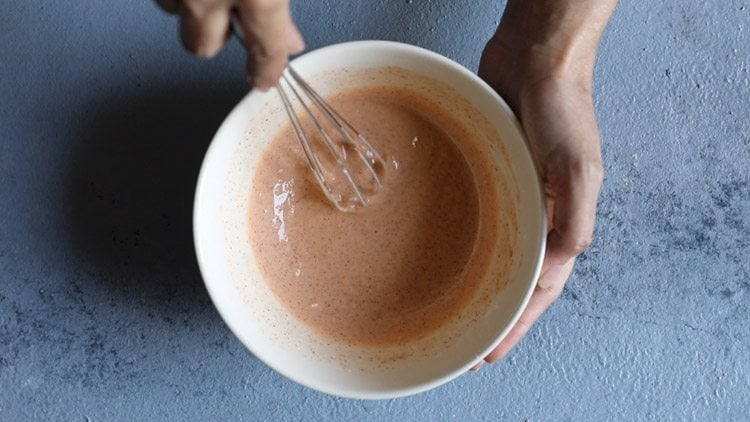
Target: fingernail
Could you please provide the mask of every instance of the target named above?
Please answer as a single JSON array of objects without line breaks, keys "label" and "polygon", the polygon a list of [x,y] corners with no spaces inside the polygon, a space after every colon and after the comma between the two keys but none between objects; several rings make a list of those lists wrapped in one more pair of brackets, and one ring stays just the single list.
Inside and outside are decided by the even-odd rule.
[{"label": "fingernail", "polygon": [[480,362],[473,366],[470,370],[472,373],[476,373],[477,372],[483,367],[485,363],[484,361],[480,361]]}]

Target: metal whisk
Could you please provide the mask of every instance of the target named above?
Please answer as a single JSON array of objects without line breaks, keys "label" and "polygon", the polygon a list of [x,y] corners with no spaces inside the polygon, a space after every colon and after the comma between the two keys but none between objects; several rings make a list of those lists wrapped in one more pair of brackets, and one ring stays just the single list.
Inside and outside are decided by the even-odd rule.
[{"label": "metal whisk", "polygon": [[[344,212],[350,212],[369,206],[368,198],[382,188],[382,179],[385,169],[385,163],[382,157],[363,136],[316,92],[289,64],[276,87],[296,135],[302,147],[310,168],[324,194],[337,209]],[[295,98],[312,123],[319,137],[310,136],[304,129],[302,122],[295,111],[292,98]],[[231,25],[231,31],[245,48],[243,32],[234,18]],[[341,192],[341,182],[334,186],[331,182],[337,172],[343,175],[349,192]],[[322,149],[332,160],[321,160],[315,150]],[[358,165],[366,171],[352,171],[352,165]],[[326,130],[325,121],[333,131],[333,135]],[[317,110],[323,117],[323,121],[312,111]],[[353,151],[357,155],[359,163],[351,157]],[[326,171],[323,162],[335,171]],[[313,144],[322,144],[323,148],[317,148]]]},{"label": "metal whisk", "polygon": [[[285,71],[276,87],[293,128],[306,156],[309,166],[324,194],[338,210],[346,212],[354,211],[359,207],[368,207],[368,196],[376,193],[382,186],[381,178],[385,169],[385,163],[382,157],[360,132],[358,131],[319,95],[290,65]],[[310,120],[318,136],[311,136],[306,132],[300,119],[294,108],[290,91]],[[335,172],[330,172],[330,167],[334,167],[344,176],[349,192],[341,192],[342,184],[332,184],[330,178],[335,180]],[[316,149],[322,149],[332,158],[333,163],[327,163],[329,167],[328,171],[324,170],[324,163],[331,160],[320,160]],[[358,171],[352,169],[354,165],[361,166]],[[334,133],[329,133],[325,126],[329,127]],[[317,148],[314,141],[321,145]],[[353,152],[357,158],[351,158]],[[312,111],[317,108],[318,114]]]}]

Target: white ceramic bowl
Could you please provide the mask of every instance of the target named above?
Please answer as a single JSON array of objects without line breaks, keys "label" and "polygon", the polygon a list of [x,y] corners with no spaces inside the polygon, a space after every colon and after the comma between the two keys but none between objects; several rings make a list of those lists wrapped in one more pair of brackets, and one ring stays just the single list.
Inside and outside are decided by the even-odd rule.
[{"label": "white ceramic bowl", "polygon": [[[299,323],[285,311],[262,279],[250,246],[248,232],[248,201],[253,174],[263,150],[287,119],[275,92],[250,92],[231,112],[216,134],[205,157],[198,181],[194,207],[194,238],[198,261],[208,291],[217,309],[231,330],[254,355],[281,374],[301,384],[326,393],[353,398],[382,399],[414,394],[436,387],[464,373],[493,349],[508,332],[528,302],[540,270],[545,245],[546,221],[542,189],[519,124],[506,104],[488,85],[462,66],[440,55],[414,46],[382,41],[361,41],[334,45],[311,52],[294,60],[293,66],[324,95],[349,87],[372,83],[350,77],[357,69],[390,66],[397,66],[454,87],[483,116],[501,140],[506,154],[491,154],[516,197],[518,223],[512,269],[507,285],[498,293],[481,287],[477,295],[489,295],[490,306],[484,307],[480,317],[456,329],[440,329],[424,341],[377,351],[330,343]],[[492,279],[482,285],[492,285]]]}]

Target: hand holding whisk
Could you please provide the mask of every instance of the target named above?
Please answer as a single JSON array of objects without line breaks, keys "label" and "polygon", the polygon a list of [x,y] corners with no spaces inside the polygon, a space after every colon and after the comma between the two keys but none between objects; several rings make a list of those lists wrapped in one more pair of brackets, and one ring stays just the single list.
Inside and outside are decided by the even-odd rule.
[{"label": "hand holding whisk", "polygon": [[[287,65],[276,87],[292,126],[304,152],[308,165],[325,196],[339,211],[350,212],[369,206],[369,198],[381,189],[385,168],[385,162],[382,157],[360,132],[358,131],[315,91],[291,66]],[[309,120],[312,129],[306,129],[304,122],[295,110],[295,103],[301,110],[301,114]],[[244,41],[235,24],[232,31],[239,40]]]}]

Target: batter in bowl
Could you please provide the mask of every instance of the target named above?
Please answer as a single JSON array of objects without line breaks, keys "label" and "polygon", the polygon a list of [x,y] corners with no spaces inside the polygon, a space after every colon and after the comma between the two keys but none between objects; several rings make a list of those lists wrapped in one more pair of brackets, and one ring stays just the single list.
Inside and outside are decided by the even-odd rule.
[{"label": "batter in bowl", "polygon": [[345,92],[328,100],[385,156],[388,165],[382,191],[373,197],[369,207],[353,213],[340,213],[328,203],[311,175],[294,131],[288,126],[268,146],[254,177],[249,208],[251,244],[262,273],[271,290],[292,315],[315,331],[333,340],[359,345],[381,345],[400,344],[428,335],[458,313],[473,297],[496,249],[497,231],[497,213],[486,212],[497,200],[488,160],[471,147],[472,135],[445,110],[436,106],[418,93],[407,89],[375,86]]}]

